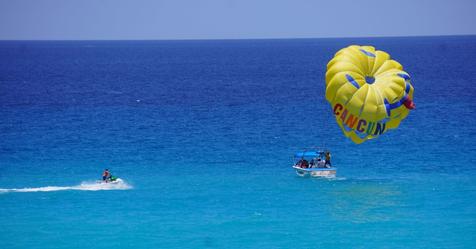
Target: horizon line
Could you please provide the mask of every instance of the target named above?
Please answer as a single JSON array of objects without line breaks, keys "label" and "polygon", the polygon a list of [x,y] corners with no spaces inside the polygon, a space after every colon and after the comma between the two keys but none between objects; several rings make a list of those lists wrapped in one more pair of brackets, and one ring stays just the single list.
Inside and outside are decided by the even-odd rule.
[{"label": "horizon line", "polygon": [[0,39],[0,42],[19,41],[23,42],[24,41],[222,41],[245,40],[286,40],[323,39],[359,39],[374,38],[378,39],[383,38],[405,38],[446,37],[476,36],[476,34],[453,34],[449,35],[445,34],[446,35],[409,35],[399,36],[395,35],[385,36],[340,36],[318,37],[279,37],[271,38],[273,37],[265,38],[206,38],[180,38],[176,39],[172,38],[168,39]]}]

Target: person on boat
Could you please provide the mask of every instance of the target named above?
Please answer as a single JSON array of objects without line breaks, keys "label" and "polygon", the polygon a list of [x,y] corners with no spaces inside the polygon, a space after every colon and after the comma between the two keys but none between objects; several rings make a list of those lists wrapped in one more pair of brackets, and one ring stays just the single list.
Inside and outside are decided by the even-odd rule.
[{"label": "person on boat", "polygon": [[298,162],[298,166],[302,168],[308,168],[309,164],[307,160],[303,158]]},{"label": "person on boat", "polygon": [[326,167],[326,163],[325,160],[320,159],[322,158],[318,158],[317,161],[317,167],[320,168],[324,168]]},{"label": "person on boat", "polygon": [[330,151],[327,151],[325,155],[325,165],[330,167],[332,166],[331,163],[331,156]]},{"label": "person on boat", "polygon": [[107,181],[111,179],[111,174],[108,169],[105,169],[104,173],[103,171],[103,175],[102,177],[103,181],[107,182]]},{"label": "person on boat", "polygon": [[309,168],[313,168],[315,165],[315,160],[313,157],[309,163]]}]

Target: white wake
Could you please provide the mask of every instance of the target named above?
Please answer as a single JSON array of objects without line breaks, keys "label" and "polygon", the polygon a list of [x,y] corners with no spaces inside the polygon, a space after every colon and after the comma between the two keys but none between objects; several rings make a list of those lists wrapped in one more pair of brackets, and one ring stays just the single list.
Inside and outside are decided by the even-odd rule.
[{"label": "white wake", "polygon": [[97,182],[83,182],[79,185],[73,186],[51,186],[31,188],[18,188],[4,189],[0,188],[0,193],[15,192],[49,192],[53,191],[74,190],[89,191],[112,190],[125,190],[132,189],[132,186],[128,184],[124,181],[122,179],[118,178],[115,182],[111,183]]}]

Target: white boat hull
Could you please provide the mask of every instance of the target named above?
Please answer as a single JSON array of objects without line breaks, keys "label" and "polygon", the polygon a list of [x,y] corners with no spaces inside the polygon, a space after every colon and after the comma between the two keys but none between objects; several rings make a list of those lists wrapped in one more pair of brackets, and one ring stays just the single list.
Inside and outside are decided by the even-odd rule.
[{"label": "white boat hull", "polygon": [[296,174],[300,176],[323,177],[334,177],[336,174],[336,168],[302,168],[295,166],[292,167],[296,170]]}]

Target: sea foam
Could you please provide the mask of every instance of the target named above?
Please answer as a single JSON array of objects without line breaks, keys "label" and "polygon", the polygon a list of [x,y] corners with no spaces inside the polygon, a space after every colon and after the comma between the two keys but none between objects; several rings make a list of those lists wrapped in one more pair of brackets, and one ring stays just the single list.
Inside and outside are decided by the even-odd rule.
[{"label": "sea foam", "polygon": [[117,179],[118,183],[112,183],[94,182],[90,181],[88,182],[83,182],[79,185],[71,186],[50,186],[31,188],[18,188],[4,189],[0,188],[0,193],[17,192],[48,192],[55,191],[72,190],[89,191],[112,190],[125,190],[132,189],[132,186],[128,184],[121,179]]}]

